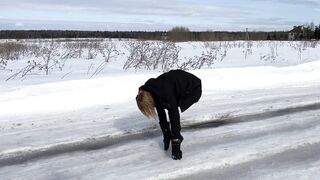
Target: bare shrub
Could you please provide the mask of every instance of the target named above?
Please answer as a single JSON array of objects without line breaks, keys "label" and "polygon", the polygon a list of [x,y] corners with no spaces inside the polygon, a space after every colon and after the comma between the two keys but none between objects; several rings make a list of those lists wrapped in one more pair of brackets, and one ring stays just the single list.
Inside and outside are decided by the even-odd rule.
[{"label": "bare shrub", "polygon": [[26,66],[22,68],[17,72],[16,72],[5,80],[8,81],[12,79],[15,79],[17,77],[21,77],[21,78],[26,76],[29,75],[33,74],[33,71],[36,70],[42,70],[43,68],[43,66],[39,63],[33,60],[34,61],[28,61]]},{"label": "bare shrub", "polygon": [[270,51],[270,53],[267,53],[263,55],[260,55],[260,60],[262,60],[266,62],[275,63],[278,56],[278,44],[280,43],[276,42],[269,42],[268,47],[269,45]]},{"label": "bare shrub", "polygon": [[3,42],[5,43],[0,43],[0,69],[5,69],[7,65],[9,60],[15,60],[19,59],[21,55],[25,52],[26,52],[27,47],[23,44],[15,42]]},{"label": "bare shrub", "polygon": [[310,41],[309,43],[311,48],[315,48],[319,45],[319,41]]},{"label": "bare shrub", "polygon": [[100,44],[99,47],[97,47],[104,58],[104,60],[106,63],[120,54],[120,52],[117,48],[115,43],[111,40],[107,41],[106,41]]},{"label": "bare shrub", "polygon": [[156,47],[153,53],[154,60],[153,69],[161,68],[163,71],[167,71],[178,64],[178,59],[179,53],[181,49],[180,47],[177,47],[175,43],[167,41],[159,41],[155,43],[155,45]]},{"label": "bare shrub", "polygon": [[91,41],[88,43],[87,50],[87,57],[85,58],[89,59],[93,59],[96,58],[99,52],[99,49],[101,49],[101,45],[102,46],[100,41]]},{"label": "bare shrub", "polygon": [[38,63],[41,68],[38,70],[44,70],[47,76],[49,74],[49,70],[53,68],[54,66],[58,65],[59,68],[62,69],[63,65],[60,61],[60,55],[59,51],[60,43],[58,43],[52,40],[47,46],[45,46],[41,47],[40,52],[40,56],[42,57],[42,61]]},{"label": "bare shrub", "polygon": [[29,57],[36,56],[36,52],[38,51],[39,47],[35,44],[31,44],[20,42],[2,42],[4,43],[0,43],[0,69],[5,69],[8,64],[9,61],[17,60],[23,57]]},{"label": "bare shrub", "polygon": [[22,54],[26,54],[24,53],[27,52],[28,49],[27,46],[21,43],[13,42],[3,42],[5,43],[0,43],[0,55],[1,59],[10,60],[14,60],[19,59]]},{"label": "bare shrub", "polygon": [[34,60],[28,60],[26,65],[9,77],[9,78],[6,79],[9,80],[13,79],[17,77],[26,77],[24,76],[35,74],[40,71],[44,71],[46,75],[48,75],[50,70],[55,68],[56,67],[62,68],[61,60],[59,51],[60,45],[60,43],[58,43],[52,40],[52,41],[48,43],[44,43],[39,46],[29,46],[32,47],[28,50],[33,54],[34,54]]},{"label": "bare shrub", "polygon": [[86,41],[67,41],[64,43],[64,47],[65,51],[64,52],[61,56],[62,59],[81,58],[92,59],[96,58],[99,53],[101,48],[102,42],[101,40],[88,40]]},{"label": "bare shrub", "polygon": [[247,59],[248,55],[252,55],[253,52],[252,51],[253,43],[250,41],[245,41],[245,50],[244,48],[245,59]]},{"label": "bare shrub", "polygon": [[0,70],[2,70],[6,68],[7,64],[7,60],[5,59],[0,58]]},{"label": "bare shrub", "polygon": [[155,69],[159,68],[163,70],[163,71],[167,71],[171,68],[178,64],[178,56],[181,48],[177,46],[174,42],[164,41],[144,41],[140,40],[138,41],[130,41],[125,44],[125,48],[129,51],[129,55],[123,67],[125,69],[131,69],[129,68],[138,69],[144,68],[149,69]]},{"label": "bare shrub", "polygon": [[[291,47],[296,50],[298,54],[297,53],[299,60],[300,58],[300,62],[302,59],[302,52],[306,50],[307,50],[308,47],[312,47],[310,42],[306,41],[295,41],[291,43]],[[313,43],[312,45],[314,45]]]},{"label": "bare shrub", "polygon": [[88,46],[87,44],[89,43],[85,42],[82,42],[78,41],[80,42],[66,42],[64,45],[65,51],[63,55],[62,53],[61,59],[65,59],[78,58],[82,58],[83,52],[84,54],[84,49]]},{"label": "bare shrub", "polygon": [[[115,42],[111,41],[113,40],[109,40],[98,44],[95,44],[94,48],[98,48],[94,50],[96,51],[98,50],[101,55],[102,55],[104,59],[94,71],[91,75],[91,77],[98,75],[105,67],[108,62],[113,59],[120,55],[121,53],[117,48]],[[88,70],[88,74],[93,66],[92,64],[91,64]]]},{"label": "bare shrub", "polygon": [[213,42],[204,42],[202,46],[204,50],[202,52],[200,56],[195,56],[191,58],[188,59],[179,66],[180,69],[188,70],[191,69],[200,69],[204,67],[211,68],[213,64],[217,61],[223,61],[223,59],[227,56],[227,52],[229,47],[229,43],[227,42],[221,42],[217,43]]}]

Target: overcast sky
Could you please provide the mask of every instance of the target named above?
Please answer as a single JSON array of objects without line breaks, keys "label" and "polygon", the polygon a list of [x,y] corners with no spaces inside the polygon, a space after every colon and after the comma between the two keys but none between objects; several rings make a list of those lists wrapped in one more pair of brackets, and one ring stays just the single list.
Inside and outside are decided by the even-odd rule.
[{"label": "overcast sky", "polygon": [[192,30],[217,30],[242,31],[246,28],[253,30],[286,30],[291,29],[293,25],[297,25],[312,21],[316,24],[320,24],[320,0],[0,0],[0,29],[40,29],[106,30],[112,31],[119,30],[141,30],[146,31],[167,30],[175,26],[185,26]]}]

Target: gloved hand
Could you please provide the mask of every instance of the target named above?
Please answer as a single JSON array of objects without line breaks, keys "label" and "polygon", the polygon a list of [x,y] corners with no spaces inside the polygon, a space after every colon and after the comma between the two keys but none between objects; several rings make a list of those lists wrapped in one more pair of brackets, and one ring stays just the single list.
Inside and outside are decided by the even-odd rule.
[{"label": "gloved hand", "polygon": [[168,150],[172,136],[172,134],[168,123],[163,123],[165,124],[160,124],[161,129],[163,134],[163,138],[164,148],[165,151]]},{"label": "gloved hand", "polygon": [[172,159],[176,160],[180,160],[182,157],[181,144],[183,139],[172,139]]}]

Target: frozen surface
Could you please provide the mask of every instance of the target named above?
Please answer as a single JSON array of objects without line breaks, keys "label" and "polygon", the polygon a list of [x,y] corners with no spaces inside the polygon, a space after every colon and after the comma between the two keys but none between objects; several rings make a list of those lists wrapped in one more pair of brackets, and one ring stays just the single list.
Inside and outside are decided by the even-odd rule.
[{"label": "frozen surface", "polygon": [[[179,161],[173,161],[170,157],[170,150],[166,152],[162,150],[162,137],[156,122],[145,118],[137,109],[134,99],[138,88],[149,78],[158,76],[160,71],[122,71],[123,59],[111,62],[100,76],[90,79],[81,73],[87,68],[86,62],[70,61],[74,74],[62,79],[59,72],[46,76],[31,76],[23,80],[0,81],[0,179],[156,179],[317,179],[320,175],[320,62],[317,53],[311,49],[308,56],[302,56],[303,61],[297,62],[296,54],[281,54],[283,61],[265,66],[259,58],[252,57],[242,61],[237,60],[236,55],[243,56],[242,52],[233,52],[227,60],[213,69],[205,69],[189,71],[202,79],[203,95],[200,101],[180,116],[185,140],[182,145],[183,159]],[[197,52],[197,43],[181,43],[188,51],[182,50],[182,54]],[[2,80],[7,76],[6,72],[0,70]],[[13,66],[19,68],[19,63]]]}]

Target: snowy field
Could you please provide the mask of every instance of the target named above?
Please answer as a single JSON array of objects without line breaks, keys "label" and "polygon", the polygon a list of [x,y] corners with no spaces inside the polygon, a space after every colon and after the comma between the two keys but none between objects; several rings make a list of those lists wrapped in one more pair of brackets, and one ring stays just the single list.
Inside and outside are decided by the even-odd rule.
[{"label": "snowy field", "polygon": [[[123,69],[131,54],[125,44],[129,40],[113,41],[114,48],[109,59],[100,54],[88,59],[89,49],[84,49],[80,57],[60,58],[67,53],[62,45],[56,48],[56,54],[52,53],[53,60],[60,60],[59,64],[53,64],[48,71],[48,76],[39,66],[23,76],[19,72],[28,65],[28,61],[43,61],[44,57],[21,54],[17,59],[8,61],[0,70],[0,180],[23,179],[192,179],[299,179],[318,180],[320,175],[320,42],[276,42],[272,41],[258,42],[218,42],[206,44],[198,42],[177,43],[169,47],[179,49],[177,56],[165,54],[160,56],[179,59],[178,63],[169,62],[161,63],[155,68],[149,68],[139,64],[134,68]],[[183,158],[179,161],[171,160],[171,150],[163,151],[162,136],[157,122],[145,118],[138,110],[135,103],[135,96],[139,87],[148,79],[160,75],[165,69],[183,68],[201,78],[203,87],[203,94],[199,102],[181,114],[182,134],[185,139],[182,144]],[[33,40],[27,40],[24,44],[46,44]],[[202,60],[197,64],[192,62]]]}]

